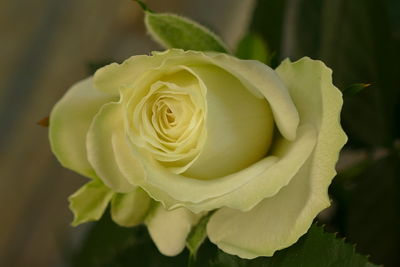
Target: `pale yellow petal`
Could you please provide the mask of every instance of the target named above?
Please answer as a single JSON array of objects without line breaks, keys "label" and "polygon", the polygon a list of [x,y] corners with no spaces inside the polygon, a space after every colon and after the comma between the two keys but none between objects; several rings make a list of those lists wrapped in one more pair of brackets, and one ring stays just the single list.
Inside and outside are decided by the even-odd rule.
[{"label": "pale yellow petal", "polygon": [[299,115],[295,106],[292,101],[291,96],[286,89],[284,84],[277,74],[268,66],[256,60],[241,60],[225,54],[207,53],[207,55],[211,58],[211,62],[230,72],[242,82],[250,90],[255,94],[263,96],[269,103],[274,116],[275,122],[281,134],[287,139],[293,141],[296,136],[297,128],[299,124]]},{"label": "pale yellow petal", "polygon": [[161,253],[168,256],[174,256],[180,253],[185,247],[187,237],[190,232],[193,225],[197,223],[201,216],[193,213],[184,208],[181,208],[169,211],[165,210],[159,203],[154,209],[146,220],[146,224],[151,237],[154,242]]},{"label": "pale yellow petal", "polygon": [[[295,175],[304,164],[312,152],[316,142],[316,133],[315,128],[310,125],[305,124],[300,127],[295,141],[291,142],[285,139],[281,138],[275,141],[275,146],[274,150],[270,156],[256,164],[247,170],[247,173],[239,172],[235,175],[249,177],[243,185],[237,189],[227,194],[198,203],[193,204],[187,203],[188,208],[195,212],[202,210],[211,210],[223,206],[234,208],[243,211],[247,211],[251,209],[263,199],[274,196],[276,194],[293,179]],[[261,163],[264,168],[257,170],[256,166]]]},{"label": "pale yellow petal", "polygon": [[122,173],[116,161],[116,154],[113,147],[113,140],[117,140],[120,142],[124,140],[124,133],[122,111],[119,103],[114,102],[104,105],[95,117],[88,132],[86,145],[88,153],[88,157],[89,161],[95,170],[99,178],[109,187],[115,191],[123,193],[130,192],[135,188]]},{"label": "pale yellow petal", "polygon": [[331,70],[321,62],[312,60],[308,58],[304,58],[294,63],[284,61],[277,71],[288,88],[299,111],[301,123],[313,123],[318,132],[317,143],[312,154],[293,179],[277,195],[265,199],[250,211],[244,212],[227,208],[223,208],[216,212],[210,219],[207,230],[209,238],[221,249],[228,253],[237,255],[243,258],[253,258],[259,256],[271,256],[277,250],[285,248],[296,242],[309,228],[313,220],[320,211],[329,206],[328,187],[335,174],[335,166],[340,150],[347,140],[346,136],[341,128],[339,117],[342,104],[342,97],[340,92],[332,83]]},{"label": "pale yellow petal", "polygon": [[114,96],[100,92],[93,87],[91,77],[74,84],[54,107],[50,115],[49,134],[50,142],[52,151],[63,166],[73,170],[87,177],[95,178],[96,176],[91,165],[88,163],[85,141],[86,143],[86,135],[93,118],[95,115],[105,103],[115,100]]},{"label": "pale yellow petal", "polygon": [[123,62],[122,64],[114,63],[98,69],[94,75],[94,82],[96,87],[101,91],[114,94],[118,94],[120,89],[130,85],[150,72],[150,71],[163,65],[164,60],[172,55],[181,55],[183,50],[172,49],[165,52],[154,52],[153,55],[157,56],[139,55],[133,56]]},{"label": "pale yellow petal", "polygon": [[118,193],[114,195],[111,201],[111,216],[114,222],[122,226],[129,227],[134,226],[143,222],[145,218],[150,207],[151,201],[150,197],[141,188],[137,187],[134,191],[127,193]]},{"label": "pale yellow petal", "polygon": [[229,73],[217,67],[208,65],[204,66],[191,66],[187,68],[198,78],[202,85],[206,87],[207,110],[206,121],[206,128],[207,136],[205,144],[198,158],[192,165],[183,175],[185,176],[203,179],[218,178],[237,172],[249,166],[264,157],[268,151],[272,140],[274,128],[274,120],[267,101],[256,97],[244,87],[242,83]]}]

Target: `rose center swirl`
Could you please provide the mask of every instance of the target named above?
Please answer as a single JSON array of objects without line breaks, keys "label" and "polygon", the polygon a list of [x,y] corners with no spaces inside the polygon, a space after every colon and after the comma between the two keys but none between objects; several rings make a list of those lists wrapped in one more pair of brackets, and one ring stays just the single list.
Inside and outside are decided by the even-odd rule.
[{"label": "rose center swirl", "polygon": [[132,97],[131,103],[135,103],[135,98],[142,98],[134,104],[133,113],[132,127],[134,131],[133,142],[137,145],[145,149],[155,159],[160,163],[175,173],[181,173],[188,169],[193,162],[198,156],[204,141],[204,119],[205,109],[204,96],[196,78],[191,74],[185,70],[181,70],[174,73],[160,77],[148,86],[147,86]]}]

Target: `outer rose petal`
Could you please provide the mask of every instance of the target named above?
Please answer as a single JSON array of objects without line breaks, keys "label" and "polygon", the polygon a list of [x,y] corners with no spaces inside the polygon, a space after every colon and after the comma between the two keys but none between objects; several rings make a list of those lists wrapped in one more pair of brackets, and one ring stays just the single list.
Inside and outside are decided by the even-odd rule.
[{"label": "outer rose petal", "polygon": [[291,96],[288,93],[278,75],[268,66],[256,60],[241,60],[234,57],[219,53],[209,53],[208,55],[212,59],[212,63],[228,71],[242,82],[248,89],[257,94],[261,94],[268,101],[274,116],[275,122],[281,134],[287,139],[292,141],[295,140],[297,130],[299,122],[299,115],[295,107],[292,102]]},{"label": "outer rose petal", "polygon": [[70,204],[70,208],[74,214],[74,220],[71,225],[75,226],[90,221],[94,221],[100,219],[104,212],[114,193],[108,188],[99,180],[94,180],[87,183],[69,197]]},{"label": "outer rose petal", "polygon": [[113,63],[97,70],[94,76],[94,82],[96,86],[100,91],[113,94],[118,94],[121,87],[131,84],[137,80],[146,73],[160,66],[168,55],[156,57],[152,57],[144,55],[138,55],[130,57],[121,64]]},{"label": "outer rose petal", "polygon": [[76,83],[62,98],[55,106],[52,111],[50,116],[49,137],[52,151],[63,166],[71,169],[87,177],[95,178],[96,176],[92,168],[87,159],[86,146],[86,135],[93,117],[99,110],[102,105],[115,99],[115,96],[100,92],[93,87],[91,77]]},{"label": "outer rose petal", "polygon": [[123,120],[120,103],[113,102],[104,105],[94,118],[87,135],[87,140],[86,145],[89,161],[95,170],[100,179],[109,187],[115,191],[124,193],[133,191],[136,188],[131,184],[130,184],[117,165],[112,139],[123,140],[124,138],[124,133],[122,120]]},{"label": "outer rose petal", "polygon": [[187,235],[189,234],[193,225],[197,223],[201,216],[202,215],[195,214],[184,208],[181,208],[170,211],[165,210],[161,205],[157,204],[157,205],[146,220],[146,224],[151,237],[154,242],[161,253],[168,256],[174,256],[180,253],[185,247]]},{"label": "outer rose petal", "polygon": [[[250,210],[265,198],[273,196],[278,193],[281,188],[287,185],[303,165],[312,152],[316,141],[316,132],[313,126],[309,124],[300,125],[295,141],[291,142],[283,138],[275,141],[275,148],[272,155],[260,161],[249,168],[247,173],[239,172],[237,174],[252,178],[236,190],[217,198],[210,199],[200,203],[192,204],[188,203],[187,207],[195,212],[202,210],[209,210],[218,207],[224,206],[244,211]],[[264,168],[256,169],[257,165]]]},{"label": "outer rose petal", "polygon": [[223,250],[231,254],[235,254],[243,258],[254,258],[258,256],[271,256],[275,251],[289,246],[297,241],[299,237],[307,231],[316,215],[330,204],[327,189],[336,172],[334,167],[340,150],[347,140],[346,136],[341,128],[339,118],[342,101],[341,92],[332,84],[331,71],[320,61],[315,61],[308,58],[304,58],[294,63],[286,60],[276,70],[285,83],[299,112],[301,123],[313,123],[319,132],[317,143],[313,153],[291,182],[276,195],[265,199],[250,211],[246,212],[225,208],[218,210],[210,219],[207,229],[210,240]]},{"label": "outer rose petal", "polygon": [[122,194],[115,194],[112,199],[111,204],[111,216],[114,222],[122,226],[128,227],[137,225],[143,221],[150,207],[151,201],[150,197],[141,188],[137,187],[134,191],[128,193]]}]

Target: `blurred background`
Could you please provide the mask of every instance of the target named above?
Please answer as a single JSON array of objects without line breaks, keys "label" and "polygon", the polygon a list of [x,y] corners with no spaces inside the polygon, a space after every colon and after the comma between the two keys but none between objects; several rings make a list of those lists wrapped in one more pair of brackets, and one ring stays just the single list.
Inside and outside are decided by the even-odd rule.
[{"label": "blurred background", "polygon": [[[209,27],[223,38],[234,51],[241,38],[249,31],[260,35],[274,54],[271,65],[275,66],[284,58],[289,57],[294,60],[304,56],[321,59],[334,70],[334,83],[343,90],[356,82],[372,84],[355,95],[346,94],[342,122],[349,139],[338,166],[339,173],[330,189],[333,205],[318,218],[330,230],[346,237],[349,242],[357,244],[356,251],[371,255],[371,261],[388,266],[400,266],[400,140],[400,0],[394,0],[201,0],[148,0],[148,6],[158,12],[173,12],[193,19]],[[110,61],[121,61],[129,56],[161,49],[146,33],[143,22],[143,14],[138,5],[129,0],[100,1],[96,0],[13,0],[1,0],[0,8],[0,125],[0,266],[67,266],[68,251],[80,244],[91,225],[75,228],[69,226],[73,216],[68,209],[67,197],[87,180],[59,165],[50,152],[46,129],[35,123],[48,115],[53,105],[73,83],[89,75],[95,66]]]}]

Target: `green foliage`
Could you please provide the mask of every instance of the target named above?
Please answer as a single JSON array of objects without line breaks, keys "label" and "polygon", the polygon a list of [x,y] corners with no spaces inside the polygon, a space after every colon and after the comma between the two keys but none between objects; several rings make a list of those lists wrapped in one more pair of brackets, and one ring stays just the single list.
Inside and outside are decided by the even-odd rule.
[{"label": "green foliage", "polygon": [[172,14],[162,14],[147,12],[145,12],[145,23],[148,31],[154,40],[166,48],[180,48],[186,50],[209,51],[224,52],[228,52],[227,47],[219,37],[201,25],[189,19]]},{"label": "green foliage", "polygon": [[253,267],[302,267],[314,266],[323,267],[369,267],[378,266],[368,262],[367,257],[360,255],[356,253],[353,246],[344,242],[344,240],[338,239],[334,234],[328,233],[324,233],[323,228],[315,225],[313,225],[305,236],[304,236],[294,245],[284,250],[278,252],[272,257],[262,257],[251,260],[242,259],[219,251],[217,258],[211,265],[213,267]]},{"label": "green foliage", "polygon": [[170,257],[164,256],[159,252],[150,238],[146,228],[144,225],[131,228],[120,227],[111,220],[109,213],[106,213],[100,221],[96,222],[86,234],[80,247],[77,248],[76,251],[72,251],[69,261],[69,266],[74,267],[106,267],[110,266],[117,267],[133,266],[148,267],[157,267],[161,266],[165,267],[186,266],[188,254],[187,251],[175,257]]},{"label": "green foliage", "polygon": [[[336,267],[371,267],[378,266],[368,262],[366,257],[355,253],[354,246],[345,243],[343,239],[339,239],[333,234],[324,232],[322,227],[313,225],[308,232],[294,245],[286,249],[279,251],[272,257],[260,257],[252,260],[248,260],[224,253],[207,240],[198,251],[198,256],[196,260],[192,259],[191,266],[202,267],[248,267],[262,267],[297,267],[301,266]],[[113,266],[117,267],[132,266],[150,267],[161,266],[186,266],[189,255],[187,250],[175,257],[166,257],[159,253],[150,238],[145,227],[141,226],[130,228],[119,227],[112,222],[107,213],[101,220],[94,224],[86,236],[82,246],[72,256],[70,266],[78,267],[82,266]],[[207,219],[207,215],[199,227],[204,229],[203,227]]]},{"label": "green foliage", "polygon": [[241,40],[239,44],[236,52],[236,56],[243,59],[251,59],[258,60],[268,65],[272,64],[271,63],[271,59],[274,54],[270,52],[266,42],[259,34],[253,33],[249,33]]}]

